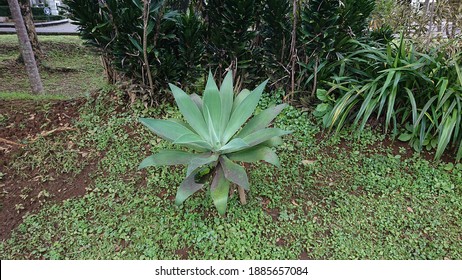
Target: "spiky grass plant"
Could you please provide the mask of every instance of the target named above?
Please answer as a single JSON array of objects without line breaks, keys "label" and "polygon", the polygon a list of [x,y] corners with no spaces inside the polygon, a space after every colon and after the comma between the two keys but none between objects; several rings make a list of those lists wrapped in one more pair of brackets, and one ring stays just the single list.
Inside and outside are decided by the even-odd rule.
[{"label": "spiky grass plant", "polygon": [[160,137],[181,147],[187,148],[193,151],[177,150],[164,150],[148,157],[141,162],[139,169],[151,166],[176,165],[187,165],[187,172],[185,180],[181,183],[177,191],[175,203],[179,206],[190,196],[202,188],[211,176],[210,193],[216,208],[221,215],[225,215],[231,183],[237,184],[241,194],[250,187],[248,177],[244,167],[236,162],[256,162],[262,160],[279,167],[279,160],[272,148],[282,142],[281,136],[291,133],[277,128],[267,128],[273,119],[285,108],[285,104],[270,107],[247,121],[254,113],[267,81],[264,82],[252,91],[245,89],[235,96],[233,88],[232,74],[228,73],[219,89],[210,73],[202,98],[195,94],[189,95],[175,85],[169,84],[176,103],[186,122],[176,119],[162,120],[142,117],[139,121]]}]

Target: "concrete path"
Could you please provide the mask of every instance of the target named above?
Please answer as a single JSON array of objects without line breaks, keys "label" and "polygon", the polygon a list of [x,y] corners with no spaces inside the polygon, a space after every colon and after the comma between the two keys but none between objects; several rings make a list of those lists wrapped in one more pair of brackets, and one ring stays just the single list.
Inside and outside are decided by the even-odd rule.
[{"label": "concrete path", "polygon": [[[53,22],[49,23],[45,26],[36,26],[37,34],[42,35],[78,35],[78,26],[73,24],[67,20],[63,22],[57,22],[53,23]],[[15,34],[16,32],[14,25],[6,24],[2,24],[0,27],[0,34]]]}]

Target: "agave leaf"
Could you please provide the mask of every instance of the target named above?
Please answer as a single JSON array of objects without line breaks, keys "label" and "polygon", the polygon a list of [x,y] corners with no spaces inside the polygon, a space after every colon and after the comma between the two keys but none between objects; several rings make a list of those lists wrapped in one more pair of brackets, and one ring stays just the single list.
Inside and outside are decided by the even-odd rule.
[{"label": "agave leaf", "polygon": [[253,117],[238,133],[235,137],[239,137],[242,138],[256,131],[267,127],[276,117],[287,105],[288,104],[281,104],[279,105],[270,107],[263,111],[259,114]]},{"label": "agave leaf", "polygon": [[150,156],[144,159],[139,165],[138,170],[149,166],[178,165],[185,165],[189,163],[193,158],[197,157],[197,154],[195,154],[183,151],[175,150],[163,150],[156,154]]},{"label": "agave leaf", "polygon": [[211,184],[211,196],[213,200],[215,206],[217,210],[220,215],[224,215],[226,212],[227,204],[229,193],[230,182],[226,179],[223,171],[220,165],[217,165],[216,172]]},{"label": "agave leaf", "polygon": [[206,114],[207,115],[206,120],[207,118],[207,123],[209,134],[209,142],[213,148],[214,149],[215,149],[221,145],[220,141],[220,137],[218,136],[218,132],[219,133],[215,127],[214,123],[208,109],[208,107],[206,104],[204,107],[204,114]]},{"label": "agave leaf", "polygon": [[191,126],[203,139],[207,139],[208,133],[206,124],[203,116],[201,112],[197,106],[187,94],[182,90],[173,84],[169,84],[171,90],[174,96],[176,102],[180,111],[186,120]]},{"label": "agave leaf", "polygon": [[232,182],[247,190],[249,189],[249,183],[246,171],[245,170],[241,165],[235,163],[230,160],[225,156],[220,156],[219,161],[220,159],[220,165],[223,169],[224,174],[226,178],[227,179]]},{"label": "agave leaf", "polygon": [[208,130],[210,133],[210,127],[213,127],[216,135],[221,136],[219,127],[220,128],[222,116],[221,108],[222,106],[221,97],[218,89],[213,79],[213,77],[210,72],[203,98],[204,109],[203,110],[203,116],[208,126]]},{"label": "agave leaf", "polygon": [[278,136],[274,137],[273,137],[268,140],[261,143],[261,145],[263,145],[269,147],[275,147],[279,146],[283,144],[282,138]]},{"label": "agave leaf", "polygon": [[177,191],[176,197],[175,200],[175,204],[178,205],[182,204],[186,199],[204,186],[204,184],[200,184],[195,182],[195,176],[197,172],[197,170],[193,172],[188,176],[186,178],[180,185]]},{"label": "agave leaf", "polygon": [[260,130],[250,134],[242,139],[250,145],[248,146],[253,146],[257,145],[274,137],[281,136],[291,133],[291,131],[285,131],[278,128],[267,128]]},{"label": "agave leaf", "polygon": [[219,151],[223,154],[225,154],[241,150],[246,148],[250,145],[240,138],[234,138],[232,140],[222,147],[221,147]]},{"label": "agave leaf", "polygon": [[191,100],[193,101],[201,112],[203,111],[203,101],[200,96],[194,93],[190,95]]},{"label": "agave leaf", "polygon": [[259,101],[264,88],[268,80],[259,85],[256,89],[252,91],[250,95],[245,98],[235,109],[232,113],[226,129],[224,134],[222,138],[224,144],[229,141],[229,140],[245,122],[253,113]]},{"label": "agave leaf", "polygon": [[139,121],[153,132],[163,138],[172,142],[181,136],[185,134],[193,134],[195,133],[180,123],[176,121],[170,120],[163,120],[148,118],[140,118]]},{"label": "agave leaf", "polygon": [[244,162],[252,163],[257,162],[262,160],[274,165],[277,167],[280,167],[280,162],[278,157],[274,151],[270,148],[265,146],[259,146],[254,147],[241,151],[240,151],[226,155],[230,160]]},{"label": "agave leaf", "polygon": [[233,101],[234,97],[233,86],[232,71],[228,71],[227,75],[226,75],[220,88],[221,102],[221,112],[220,137],[224,132],[226,128],[231,115],[232,110],[233,106]]},{"label": "agave leaf", "polygon": [[235,98],[233,103],[232,110],[231,112],[235,111],[235,110],[251,93],[252,92],[247,89],[243,89]]},{"label": "agave leaf", "polygon": [[208,153],[204,153],[199,156],[192,158],[188,165],[187,171],[187,175],[189,175],[199,168],[200,167],[206,165],[213,165],[213,167],[218,160],[218,155],[216,154]]},{"label": "agave leaf", "polygon": [[204,141],[201,137],[196,134],[192,133],[187,133],[177,138],[173,143],[179,145],[187,146],[191,146],[193,145],[207,150],[211,150],[211,148],[210,144]]}]

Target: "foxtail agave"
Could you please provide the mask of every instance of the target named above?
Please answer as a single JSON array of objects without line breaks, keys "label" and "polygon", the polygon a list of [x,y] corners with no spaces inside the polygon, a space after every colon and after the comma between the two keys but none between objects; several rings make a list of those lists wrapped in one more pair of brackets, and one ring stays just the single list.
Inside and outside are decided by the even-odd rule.
[{"label": "foxtail agave", "polygon": [[244,167],[235,162],[256,162],[262,160],[279,167],[279,159],[271,148],[282,143],[281,136],[291,133],[277,128],[267,128],[273,119],[285,108],[285,104],[273,106],[254,116],[247,122],[252,115],[259,101],[267,80],[251,91],[245,89],[235,96],[233,88],[232,74],[228,73],[219,89],[210,73],[202,98],[195,94],[188,95],[182,90],[174,85],[170,84],[170,88],[180,111],[187,122],[174,119],[162,120],[142,117],[139,121],[160,137],[181,147],[185,147],[193,151],[177,150],[164,150],[143,160],[139,166],[140,169],[150,166],[177,165],[187,165],[187,172],[185,180],[181,183],[177,191],[175,203],[179,206],[190,196],[202,188],[207,180],[211,177],[210,194],[219,213],[225,215],[231,182],[235,184],[242,190],[249,190],[249,181]]}]

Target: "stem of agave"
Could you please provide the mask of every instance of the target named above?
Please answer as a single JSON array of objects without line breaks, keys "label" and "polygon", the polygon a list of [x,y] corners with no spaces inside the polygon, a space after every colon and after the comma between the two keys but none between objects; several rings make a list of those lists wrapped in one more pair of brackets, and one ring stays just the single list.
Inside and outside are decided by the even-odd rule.
[{"label": "stem of agave", "polygon": [[241,204],[244,205],[247,203],[246,200],[246,196],[245,191],[242,187],[238,186],[237,186],[238,188],[239,196]]}]

